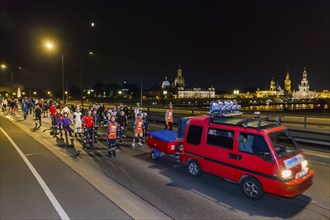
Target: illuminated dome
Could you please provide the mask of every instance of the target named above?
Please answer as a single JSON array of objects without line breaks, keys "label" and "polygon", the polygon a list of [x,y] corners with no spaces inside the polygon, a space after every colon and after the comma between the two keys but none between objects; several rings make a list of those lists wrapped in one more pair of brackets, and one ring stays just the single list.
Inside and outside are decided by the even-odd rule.
[{"label": "illuminated dome", "polygon": [[163,89],[166,88],[170,87],[171,85],[169,81],[167,80],[167,76],[166,76],[164,81],[162,83],[162,87]]}]

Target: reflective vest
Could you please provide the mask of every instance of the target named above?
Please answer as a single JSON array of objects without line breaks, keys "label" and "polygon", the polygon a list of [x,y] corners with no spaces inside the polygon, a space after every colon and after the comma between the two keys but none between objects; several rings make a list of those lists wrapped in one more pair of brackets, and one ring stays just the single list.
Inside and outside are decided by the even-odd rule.
[{"label": "reflective vest", "polygon": [[111,123],[113,122],[109,122],[108,127],[108,134],[107,138],[110,139],[115,139],[117,138],[117,134],[118,124],[117,122]]},{"label": "reflective vest", "polygon": [[173,109],[168,109],[167,120],[167,122],[173,122]]},{"label": "reflective vest", "polygon": [[142,119],[141,121],[138,119],[137,118],[134,125],[135,127],[135,132],[138,133],[143,133],[143,125],[144,121]]}]

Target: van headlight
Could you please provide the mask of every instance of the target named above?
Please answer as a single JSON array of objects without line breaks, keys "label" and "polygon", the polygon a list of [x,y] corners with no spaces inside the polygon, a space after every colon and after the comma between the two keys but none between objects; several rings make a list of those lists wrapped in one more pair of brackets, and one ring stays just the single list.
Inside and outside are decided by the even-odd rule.
[{"label": "van headlight", "polygon": [[308,164],[307,160],[304,160],[304,162],[303,160],[301,164],[302,168],[306,168]]},{"label": "van headlight", "polygon": [[281,174],[281,175],[283,179],[288,179],[292,178],[292,174],[291,170],[283,170]]}]

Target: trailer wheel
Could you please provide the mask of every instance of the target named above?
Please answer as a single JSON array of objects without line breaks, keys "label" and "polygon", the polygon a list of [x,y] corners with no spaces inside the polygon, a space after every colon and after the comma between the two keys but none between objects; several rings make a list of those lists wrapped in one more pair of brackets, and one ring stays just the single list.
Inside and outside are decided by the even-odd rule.
[{"label": "trailer wheel", "polygon": [[262,186],[261,184],[256,178],[247,176],[249,177],[247,177],[243,178],[240,183],[240,187],[244,195],[253,200],[257,200],[261,199],[264,195],[264,191]]},{"label": "trailer wheel", "polygon": [[194,160],[191,160],[188,164],[187,168],[188,168],[189,173],[193,176],[197,177],[201,175],[202,173],[202,171],[198,162]]},{"label": "trailer wheel", "polygon": [[158,158],[155,152],[153,151],[151,151],[150,156],[151,159],[155,161],[158,159]]},{"label": "trailer wheel", "polygon": [[177,146],[177,152],[182,152],[183,150],[183,143],[179,143]]}]

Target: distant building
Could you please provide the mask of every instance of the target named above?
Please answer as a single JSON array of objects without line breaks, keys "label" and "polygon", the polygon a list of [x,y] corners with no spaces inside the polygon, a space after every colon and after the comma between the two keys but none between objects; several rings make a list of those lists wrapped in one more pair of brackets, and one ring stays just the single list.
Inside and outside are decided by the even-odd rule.
[{"label": "distant building", "polygon": [[185,81],[182,75],[182,69],[179,65],[179,67],[177,71],[177,77],[175,78],[174,85],[176,87],[185,87]]},{"label": "distant building", "polygon": [[274,78],[275,77],[273,77],[270,83],[270,85],[269,90],[257,90],[256,93],[257,98],[277,97],[282,96],[284,95],[284,91],[280,86],[278,82],[276,85]]},{"label": "distant building", "polygon": [[291,87],[291,81],[289,73],[289,70],[287,70],[286,77],[284,83],[284,88],[285,92],[287,95],[291,95],[292,92]]},{"label": "distant building", "polygon": [[161,86],[163,90],[168,89],[171,87],[171,83],[167,80],[167,76],[165,76],[165,78],[163,82],[162,81],[162,86]]},{"label": "distant building", "polygon": [[330,91],[328,90],[324,90],[321,92],[317,92],[317,97],[320,98],[330,98]]},{"label": "distant building", "polygon": [[215,98],[215,88],[211,87],[207,89],[209,90],[203,90],[200,88],[194,88],[190,90],[191,89],[184,89],[183,87],[179,87],[177,93],[177,98]]},{"label": "distant building", "polygon": [[177,76],[176,76],[173,84],[170,83],[165,76],[165,79],[162,84],[162,86],[163,94],[167,94],[166,98],[168,94],[170,94],[175,98],[215,98],[215,88],[212,86],[207,89],[203,89],[198,87],[196,88],[189,88],[185,87],[185,80],[183,76],[182,69],[179,65],[177,72]]},{"label": "distant building", "polygon": [[293,91],[292,94],[292,98],[297,99],[308,99],[315,98],[316,96],[316,91],[310,91],[310,87],[308,82],[307,75],[306,67],[304,67],[303,76],[302,80],[301,81],[300,85],[298,85],[299,89],[298,91]]},{"label": "distant building", "polygon": [[22,97],[24,89],[24,86],[21,84],[14,84],[11,86],[1,86],[0,88],[0,92],[1,94],[5,94],[5,97],[7,93],[7,96],[11,96],[19,98]]}]

